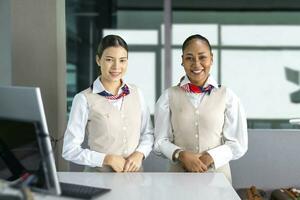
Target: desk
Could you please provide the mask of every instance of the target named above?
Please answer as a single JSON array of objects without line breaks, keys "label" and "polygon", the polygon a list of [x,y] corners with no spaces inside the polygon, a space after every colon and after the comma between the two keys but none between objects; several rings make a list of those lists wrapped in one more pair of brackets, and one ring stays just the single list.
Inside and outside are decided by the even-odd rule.
[{"label": "desk", "polygon": [[61,182],[74,183],[91,186],[111,188],[112,190],[98,198],[102,200],[118,200],[122,199],[131,200],[168,200],[166,199],[175,200],[197,200],[201,199],[208,200],[241,200],[238,196],[231,185],[227,180],[223,174],[219,173],[146,173],[148,172],[140,173],[97,173],[75,172],[59,172],[58,177]]}]

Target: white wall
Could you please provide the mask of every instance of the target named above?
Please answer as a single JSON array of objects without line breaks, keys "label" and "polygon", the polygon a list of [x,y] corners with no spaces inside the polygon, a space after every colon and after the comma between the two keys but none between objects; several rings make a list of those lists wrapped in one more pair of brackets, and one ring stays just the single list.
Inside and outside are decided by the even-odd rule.
[{"label": "white wall", "polygon": [[[11,26],[11,34],[3,38],[7,40],[11,40],[10,46],[11,50],[7,52],[11,57],[11,85],[18,86],[27,86],[40,87],[46,114],[50,135],[57,139],[62,137],[66,126],[66,48],[65,25],[65,1],[57,0],[28,0],[24,1],[16,0],[8,0],[7,7],[10,7],[11,16],[4,22]],[[54,150],[56,157],[56,163],[59,170],[66,169],[66,164],[61,158],[61,143],[59,143]],[[1,16],[3,14],[0,9]],[[1,30],[4,28],[1,25]],[[7,77],[7,74],[2,75]]]},{"label": "white wall", "polygon": [[0,0],[0,85],[10,85],[11,83],[11,23],[10,25],[11,19],[10,20],[11,11],[10,0]]}]

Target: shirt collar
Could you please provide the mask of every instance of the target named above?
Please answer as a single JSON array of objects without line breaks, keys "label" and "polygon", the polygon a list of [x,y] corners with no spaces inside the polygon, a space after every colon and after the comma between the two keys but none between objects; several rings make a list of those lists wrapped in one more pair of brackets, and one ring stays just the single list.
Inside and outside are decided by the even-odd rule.
[{"label": "shirt collar", "polygon": [[[209,76],[207,80],[204,85],[205,88],[206,86],[211,85],[215,87],[213,88],[218,88],[218,84],[214,78],[210,75]],[[182,86],[186,84],[191,83],[188,77],[186,76],[188,75],[185,75],[183,80],[180,82],[180,86]]]},{"label": "shirt collar", "polygon": [[[93,83],[93,88],[92,92],[95,93],[99,93],[105,91],[109,93],[109,91],[105,90],[105,89],[101,81],[100,82],[100,77],[98,77]],[[118,91],[118,94],[121,94],[122,93],[122,89],[121,88],[126,84],[124,80],[122,78],[122,84]],[[130,85],[127,84],[127,85],[129,88],[129,89],[131,88]]]}]

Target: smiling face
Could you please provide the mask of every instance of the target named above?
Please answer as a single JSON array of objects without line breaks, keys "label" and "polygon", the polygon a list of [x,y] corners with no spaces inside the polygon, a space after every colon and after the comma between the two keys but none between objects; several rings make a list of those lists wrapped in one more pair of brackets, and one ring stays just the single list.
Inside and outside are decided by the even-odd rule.
[{"label": "smiling face", "polygon": [[128,53],[126,49],[125,49],[121,46],[112,46],[114,47],[109,47],[104,50],[100,59],[98,55],[96,57],[96,61],[99,66],[100,66],[101,72],[101,80],[105,81],[106,82],[120,82],[120,81],[124,76],[127,70],[128,60]]},{"label": "smiling face", "polygon": [[184,67],[185,72],[192,84],[194,84],[198,86],[203,86],[207,79],[209,75],[211,67],[213,60],[213,55],[207,43],[205,41],[195,38],[197,39],[194,39],[190,40],[188,44],[183,51],[182,59],[182,63]]}]

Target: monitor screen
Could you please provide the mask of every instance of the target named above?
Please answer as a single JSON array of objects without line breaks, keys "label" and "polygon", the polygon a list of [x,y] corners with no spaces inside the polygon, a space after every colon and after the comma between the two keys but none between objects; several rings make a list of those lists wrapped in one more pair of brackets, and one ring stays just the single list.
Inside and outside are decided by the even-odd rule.
[{"label": "monitor screen", "polygon": [[59,195],[61,192],[56,171],[55,162],[50,140],[40,89],[35,87],[26,87],[0,86],[0,170],[0,178],[10,180],[15,180],[27,173],[34,174],[38,177],[37,181],[32,186],[44,192]]},{"label": "monitor screen", "polygon": [[31,186],[42,189],[47,189],[47,185],[43,171],[44,164],[39,148],[37,136],[41,133],[37,122],[29,122],[13,120],[3,119],[0,118],[0,178],[10,181],[14,181],[22,177],[30,175],[34,175],[38,178],[33,182],[32,182]]}]

